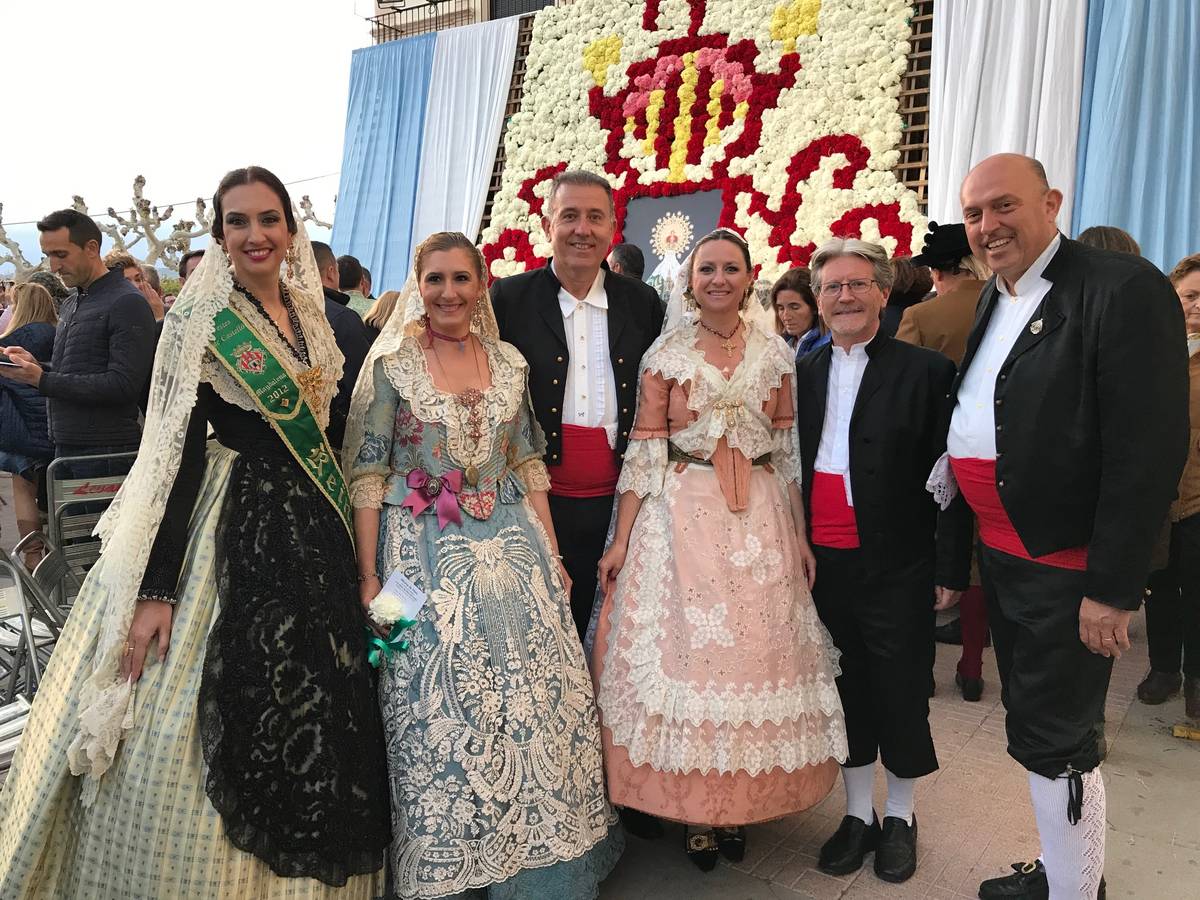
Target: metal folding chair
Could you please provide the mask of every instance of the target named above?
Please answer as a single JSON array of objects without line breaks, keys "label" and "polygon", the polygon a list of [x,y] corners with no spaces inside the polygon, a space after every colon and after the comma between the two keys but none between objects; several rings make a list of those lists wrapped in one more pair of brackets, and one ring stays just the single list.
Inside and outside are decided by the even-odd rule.
[{"label": "metal folding chair", "polygon": [[[23,537],[11,551],[0,551],[0,568],[7,570],[13,580],[17,606],[17,612],[0,620],[0,644],[12,658],[6,686],[0,696],[0,703],[11,702],[19,692],[32,696],[36,689],[66,620],[69,609],[56,600],[56,595],[75,597],[80,585],[61,551],[43,534],[35,532]],[[28,546],[40,541],[44,549],[44,556],[32,572],[28,572],[21,563],[19,555]]]},{"label": "metal folding chair", "polygon": [[[72,573],[80,581],[100,556],[100,540],[91,534],[104,511],[116,495],[126,475],[87,477],[70,476],[71,467],[91,463],[132,463],[136,452],[55,458],[48,466],[45,475],[48,510],[48,529],[51,542],[62,551]],[[64,595],[55,595],[60,604],[72,599]]]}]

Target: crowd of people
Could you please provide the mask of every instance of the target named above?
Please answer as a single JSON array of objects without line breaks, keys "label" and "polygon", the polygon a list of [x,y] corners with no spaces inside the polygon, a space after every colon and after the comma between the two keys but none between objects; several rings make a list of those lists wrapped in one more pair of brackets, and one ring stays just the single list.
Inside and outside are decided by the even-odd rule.
[{"label": "crowd of people", "polygon": [[[1028,773],[1042,857],[979,885],[982,898],[1104,897],[1103,707],[1113,660],[1129,647],[1129,619],[1146,597],[1152,667],[1138,694],[1153,704],[1184,690],[1188,715],[1200,713],[1200,254],[1163,276],[1118,229],[1094,229],[1072,242],[1055,225],[1061,198],[1035,159],[1002,153],[975,166],[961,187],[963,223],[930,226],[921,254],[900,260],[866,240],[830,239],[759,298],[750,248],[738,232],[720,227],[693,245],[678,316],[643,282],[638,248],[612,242],[617,221],[608,180],[585,170],[559,173],[546,201],[549,265],[493,283],[470,237],[438,232],[418,245],[407,284],[374,298],[367,269],[308,236],[281,181],[259,166],[228,172],[215,191],[212,244],[180,259],[181,294],[168,305],[153,274],[122,253],[103,255],[96,223],[72,209],[52,213],[37,226],[49,269],[11,290],[0,334],[0,468],[12,472],[20,531],[39,529],[38,475],[53,457],[77,457],[78,472],[117,472],[114,455],[136,451],[119,495],[99,523],[104,552],[87,577],[46,671],[0,799],[0,895],[7,897],[427,897],[592,900],[631,836],[653,841],[683,822],[685,855],[703,872],[746,854],[748,826],[812,808],[842,779],[847,810],[817,862],[831,876],[858,871],[870,852],[882,881],[906,882],[919,867],[916,783],[939,767],[928,719],[935,637],[963,644],[956,681],[965,701],[981,698],[983,646],[995,645],[1011,755]],[[878,762],[888,785],[883,810],[872,803]],[[960,620],[935,630],[936,612],[958,606]]]}]

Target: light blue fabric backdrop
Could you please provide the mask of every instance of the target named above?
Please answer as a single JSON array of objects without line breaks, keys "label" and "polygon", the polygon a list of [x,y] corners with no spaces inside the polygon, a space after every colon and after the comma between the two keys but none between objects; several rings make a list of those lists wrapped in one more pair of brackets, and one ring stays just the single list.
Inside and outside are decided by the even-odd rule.
[{"label": "light blue fabric backdrop", "polygon": [[336,254],[351,254],[372,271],[375,296],[402,286],[411,262],[413,213],[420,163],[420,151],[430,77],[437,35],[431,33],[358,50],[353,53],[338,202],[331,243]]},{"label": "light blue fabric backdrop", "polygon": [[1138,241],[1146,257],[1167,271],[1185,254],[1200,251],[1200,4],[1193,0],[1156,0],[1147,3],[1130,0],[1090,0],[1088,18],[1073,233],[1094,225],[1112,225],[1125,229]]}]

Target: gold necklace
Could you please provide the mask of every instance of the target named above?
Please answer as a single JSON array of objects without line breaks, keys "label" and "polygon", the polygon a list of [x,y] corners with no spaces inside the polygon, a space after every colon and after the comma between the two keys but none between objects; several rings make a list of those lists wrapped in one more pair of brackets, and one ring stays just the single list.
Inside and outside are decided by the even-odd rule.
[{"label": "gold necklace", "polygon": [[723,333],[710,326],[701,319],[698,320],[700,325],[707,331],[723,339],[723,341],[720,345],[725,351],[728,358],[732,358],[735,346],[732,340],[737,333],[742,324],[740,317],[733,330],[728,334]]}]

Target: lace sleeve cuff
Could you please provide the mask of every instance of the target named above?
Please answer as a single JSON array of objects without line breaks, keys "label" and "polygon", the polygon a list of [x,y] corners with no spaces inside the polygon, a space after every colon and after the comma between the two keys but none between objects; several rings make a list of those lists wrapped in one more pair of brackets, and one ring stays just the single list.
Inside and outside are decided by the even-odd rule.
[{"label": "lace sleeve cuff", "polygon": [[384,498],[386,494],[385,480],[382,475],[365,474],[353,480],[349,487],[351,505],[355,508],[361,508],[382,509]]},{"label": "lace sleeve cuff", "polygon": [[661,493],[667,465],[667,440],[663,438],[648,438],[650,439],[631,440],[626,451],[617,488],[618,493],[632,492],[643,498]]},{"label": "lace sleeve cuff", "polygon": [[795,428],[789,426],[775,430],[776,444],[772,454],[772,465],[777,475],[784,484],[796,483],[799,487],[802,472]]},{"label": "lace sleeve cuff", "polygon": [[550,481],[546,467],[540,459],[533,458],[513,468],[514,473],[524,484],[527,491],[550,491]]}]

